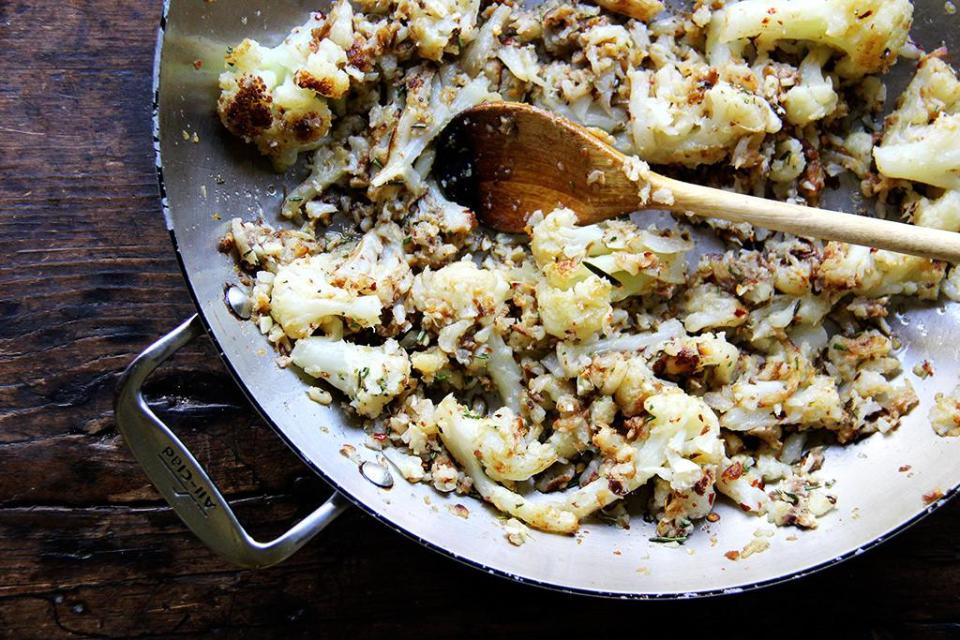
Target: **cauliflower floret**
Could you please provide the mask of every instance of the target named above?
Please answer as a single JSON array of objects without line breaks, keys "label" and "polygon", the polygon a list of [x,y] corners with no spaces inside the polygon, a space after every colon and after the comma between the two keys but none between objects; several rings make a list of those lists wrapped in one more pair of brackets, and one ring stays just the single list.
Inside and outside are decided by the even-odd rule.
[{"label": "cauliflower floret", "polygon": [[436,72],[423,65],[410,70],[405,78],[406,90],[406,101],[402,112],[391,135],[387,160],[383,167],[371,180],[371,186],[376,188],[397,181],[403,181],[415,194],[425,190],[422,177],[413,166],[415,162],[433,140],[457,114],[481,103],[500,100],[499,94],[488,91],[488,81],[484,75],[471,79],[463,74],[457,74],[455,67],[448,66]]},{"label": "cauliflower floret", "polygon": [[693,376],[709,368],[714,374],[716,381],[722,384],[730,382],[739,357],[739,350],[727,341],[724,334],[707,333],[697,336],[674,338],[657,346],[660,355],[653,365],[653,371],[659,376],[670,378]]},{"label": "cauliflower floret", "polygon": [[656,16],[664,10],[664,4],[659,0],[596,0],[596,4],[611,12],[621,14],[630,18],[643,21],[648,21]]},{"label": "cauliflower floret", "polygon": [[346,317],[361,327],[371,327],[379,324],[382,307],[381,299],[374,295],[358,295],[354,292],[332,285],[330,281],[334,261],[330,255],[323,254],[299,259],[279,268],[273,283],[270,307],[272,316],[290,338],[306,338],[318,327],[330,332],[339,322],[337,317]]},{"label": "cauliflower floret", "polygon": [[[533,497],[519,494],[493,481],[477,456],[477,421],[463,414],[463,410],[451,396],[438,406],[435,416],[443,443],[471,478],[480,495],[499,509],[539,529],[567,533],[576,531],[582,518],[618,500],[657,476],[667,481],[674,490],[683,491],[693,488],[703,476],[702,466],[716,465],[722,457],[722,444],[719,437],[719,425],[711,410],[700,400],[673,388],[647,399],[645,406],[650,417],[634,442],[628,442],[611,427],[602,427],[593,442],[609,460],[615,461],[608,474],[591,481],[582,488]],[[502,434],[497,432],[496,444]]]},{"label": "cauliflower floret", "polygon": [[496,4],[487,17],[471,43],[466,48],[460,60],[463,69],[472,77],[480,75],[487,60],[491,59],[496,56],[502,45],[500,38],[513,11],[513,7],[508,4]]},{"label": "cauliflower floret", "polygon": [[707,49],[713,62],[722,45],[752,40],[760,50],[770,49],[782,40],[807,40],[827,45],[846,54],[835,67],[841,76],[859,77],[865,74],[886,71],[896,60],[907,39],[912,22],[913,6],[908,0],[745,0],[727,6],[714,14],[709,29]]},{"label": "cauliflower floret", "polygon": [[840,433],[841,440],[845,441],[854,435],[871,433],[875,431],[886,432],[896,427],[901,417],[909,413],[918,404],[918,398],[909,380],[903,380],[897,385],[894,380],[901,370],[901,363],[893,354],[893,340],[875,331],[868,331],[849,338],[838,335],[832,336],[827,351],[830,367],[844,382],[839,391],[853,422],[849,431]]},{"label": "cauliflower floret", "polygon": [[762,478],[752,463],[752,459],[748,456],[736,456],[732,459],[724,459],[716,484],[717,490],[733,500],[740,509],[748,513],[761,514],[766,512],[770,499],[762,488]]},{"label": "cauliflower floret", "polygon": [[617,301],[636,295],[642,295],[683,283],[686,263],[684,253],[692,248],[692,243],[670,231],[642,230],[627,221],[612,221],[597,225],[577,226],[576,214],[569,209],[561,208],[544,217],[537,211],[529,219],[532,252],[549,285],[555,288],[568,289],[580,282],[599,276],[614,285],[610,290],[610,300]]},{"label": "cauliflower floret", "polygon": [[682,304],[682,310],[687,314],[683,320],[685,329],[690,332],[698,332],[706,328],[735,327],[743,325],[747,320],[748,312],[745,306],[734,296],[724,291],[714,284],[707,283],[698,285],[686,291]]},{"label": "cauliflower floret", "polygon": [[694,521],[707,516],[712,510],[716,497],[715,480],[717,472],[716,464],[701,468],[701,477],[690,489],[678,490],[671,488],[670,483],[660,478],[655,479],[652,507],[657,517],[656,535],[665,539],[686,537],[694,531]]},{"label": "cauliflower floret", "polygon": [[510,290],[510,285],[500,271],[477,267],[471,260],[460,260],[433,272],[429,267],[415,277],[411,291],[411,299],[416,309],[436,327],[443,327],[458,321],[467,321],[467,329],[473,321],[491,317],[500,312]]},{"label": "cauliflower floret", "polygon": [[629,442],[612,427],[602,427],[593,442],[605,456],[618,462],[610,471],[609,481],[615,492],[623,495],[645,484],[650,478],[657,476],[668,482],[673,490],[684,491],[693,488],[703,477],[703,467],[719,464],[724,454],[719,423],[713,412],[701,399],[688,395],[677,387],[663,387],[662,392],[646,398],[644,406],[648,418],[640,419],[643,424],[634,442]]},{"label": "cauliflower floret", "polygon": [[810,360],[797,349],[787,344],[765,359],[758,356],[746,356],[741,362],[742,370],[735,383],[723,389],[723,399],[711,398],[711,405],[721,413],[721,425],[731,431],[755,432],[759,436],[763,430],[784,425],[792,425],[802,429],[813,428],[840,429],[844,417],[843,406],[836,384],[829,376],[818,375]]},{"label": "cauliflower floret", "polygon": [[683,325],[677,320],[671,319],[660,324],[656,331],[626,335],[618,337],[582,343],[577,345],[561,342],[557,344],[557,356],[562,369],[567,377],[576,377],[590,362],[590,357],[607,352],[639,352],[652,346],[661,344],[671,339],[686,335]]},{"label": "cauliflower floret", "polygon": [[957,232],[960,231],[960,190],[950,190],[943,193],[940,197],[933,200],[922,198],[912,205],[912,220],[915,225],[920,226]]},{"label": "cauliflower floret", "polygon": [[544,443],[529,438],[527,428],[523,419],[508,408],[503,408],[486,417],[474,414],[455,401],[454,395],[449,395],[437,407],[437,419],[443,431],[452,420],[456,422],[455,430],[464,443],[469,442],[473,456],[480,462],[486,475],[496,481],[524,481],[550,467],[563,455],[571,455],[577,451],[564,433],[557,431]]},{"label": "cauliflower floret", "polygon": [[523,394],[523,375],[520,367],[515,360],[512,350],[505,343],[499,333],[492,332],[486,343],[490,350],[486,363],[487,371],[498,390],[504,405],[516,414],[520,414],[521,401]]},{"label": "cauliflower floret", "polygon": [[317,327],[330,331],[339,324],[338,317],[345,317],[362,327],[371,327],[379,324],[382,309],[391,305],[410,289],[413,278],[404,257],[399,228],[392,222],[371,229],[354,245],[348,245],[337,251],[297,259],[280,267],[273,282],[270,306],[273,318],[292,339],[310,335]]},{"label": "cauliflower floret", "polygon": [[880,145],[874,149],[874,157],[881,174],[888,177],[912,180],[948,189],[960,189],[960,82],[955,71],[938,56],[941,52],[928,56],[921,61],[915,76],[906,90],[898,100],[898,109],[886,120],[884,136]]},{"label": "cauliflower floret", "polygon": [[335,286],[347,289],[360,294],[372,294],[377,296],[385,307],[390,306],[410,290],[413,280],[411,271],[406,261],[401,231],[395,223],[385,223],[366,233],[331,275],[330,281]]},{"label": "cauliflower floret", "polygon": [[542,323],[547,333],[562,339],[574,338],[578,340],[585,340],[601,332],[609,322],[612,312],[612,308],[609,300],[612,287],[610,283],[593,274],[566,289],[551,287],[546,281],[542,281],[537,285],[536,292],[538,306]]},{"label": "cauliflower floret", "polygon": [[895,294],[914,295],[922,299],[936,299],[939,292],[939,285],[945,274],[945,264],[938,261],[855,245],[829,241],[824,250],[824,259],[820,266],[819,274],[825,288],[841,291],[849,290],[857,295],[872,298]]},{"label": "cauliflower floret", "polygon": [[[762,97],[722,79],[717,79],[715,70],[704,67],[703,74],[684,75],[675,63],[667,63],[656,71],[640,69],[629,72],[630,93],[629,106],[630,132],[635,153],[648,162],[655,164],[683,164],[689,166],[715,163],[726,158],[743,138],[777,132],[782,125],[772,108]],[[704,92],[704,82],[713,85]],[[712,82],[705,79],[712,73]]]},{"label": "cauliflower floret", "polygon": [[[271,158],[278,170],[283,170],[294,164],[300,152],[317,148],[330,128],[333,116],[327,99],[340,99],[350,89],[347,50],[353,44],[352,11],[347,0],[341,0],[327,17],[315,12],[305,24],[297,28],[278,46],[270,49],[249,38],[227,52],[226,61],[227,70],[221,74],[218,112],[225,128],[248,142],[255,142],[260,152]],[[329,31],[328,38],[320,35]]]},{"label": "cauliflower floret", "polygon": [[362,134],[365,124],[361,118],[348,116],[338,121],[331,132],[314,152],[310,164],[310,174],[302,183],[288,193],[284,200],[281,211],[284,216],[290,218],[297,218],[302,212],[311,220],[319,218],[324,222],[338,209],[330,204],[314,201],[323,195],[331,185],[344,183],[349,179],[366,174],[370,149],[369,141]]},{"label": "cauliflower floret", "polygon": [[576,214],[568,208],[558,208],[543,218],[540,212],[535,212],[530,219],[531,251],[538,265],[542,267],[551,263],[564,260],[578,260],[584,258],[592,248],[602,246],[604,234],[602,228],[598,225],[578,226]]},{"label": "cauliflower floret", "polygon": [[938,393],[935,397],[934,406],[930,409],[929,417],[932,427],[938,435],[954,437],[960,436],[960,384],[948,394]]},{"label": "cauliflower floret", "polygon": [[823,67],[829,60],[831,56],[830,50],[824,47],[819,47],[810,51],[799,66],[800,83],[789,90],[783,98],[783,104],[786,110],[788,121],[793,124],[803,126],[811,122],[823,119],[834,112],[838,103],[838,96],[834,90],[832,80],[823,74]]},{"label": "cauliflower floret", "polygon": [[445,52],[457,53],[462,45],[471,41],[476,35],[477,18],[480,6],[480,0],[433,0],[429,2],[417,2],[409,0],[404,0],[399,3],[398,14],[408,18],[410,33],[422,58],[439,61]]},{"label": "cauliflower floret", "polygon": [[331,340],[320,337],[306,337],[297,341],[290,356],[293,362],[311,376],[326,381],[347,395],[351,400],[350,404],[360,415],[372,418],[377,417],[388,403],[407,389],[410,383],[410,361],[405,351],[393,340],[387,340],[383,346],[377,347],[358,345],[342,340]]},{"label": "cauliflower floret", "polygon": [[794,526],[810,529],[817,527],[817,519],[833,509],[837,499],[822,489],[820,480],[813,472],[818,463],[811,460],[822,458],[822,454],[809,453],[794,466],[782,463],[768,454],[761,454],[755,459],[746,455],[737,455],[724,460],[716,485],[719,492],[730,498],[744,511],[757,515],[767,514],[768,521],[779,526]]}]

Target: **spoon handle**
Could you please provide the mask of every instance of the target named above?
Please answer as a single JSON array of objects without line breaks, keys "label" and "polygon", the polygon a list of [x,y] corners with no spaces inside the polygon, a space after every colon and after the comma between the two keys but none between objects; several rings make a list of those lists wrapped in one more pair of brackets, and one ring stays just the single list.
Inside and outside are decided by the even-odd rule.
[{"label": "spoon handle", "polygon": [[655,174],[650,177],[653,190],[666,189],[673,193],[673,204],[665,208],[675,211],[687,211],[698,215],[717,218],[735,222],[747,222],[756,226],[797,235],[830,240],[835,240],[929,258],[960,262],[960,233],[921,227],[904,223],[827,210],[760,198],[679,181]]}]

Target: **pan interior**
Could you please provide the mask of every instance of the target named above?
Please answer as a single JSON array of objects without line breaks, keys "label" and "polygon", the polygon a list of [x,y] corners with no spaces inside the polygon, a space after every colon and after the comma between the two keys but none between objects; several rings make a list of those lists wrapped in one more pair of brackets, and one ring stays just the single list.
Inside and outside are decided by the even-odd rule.
[{"label": "pan interior", "polygon": [[[586,524],[575,538],[534,532],[531,540],[519,549],[507,543],[500,518],[476,499],[441,495],[427,485],[411,485],[399,478],[390,490],[377,487],[359,474],[357,461],[340,454],[344,444],[354,447],[360,460],[376,460],[376,453],[364,446],[364,434],[339,411],[310,401],[296,372],[274,366],[275,354],[253,324],[232,316],[223,301],[225,286],[238,282],[233,260],[215,250],[230,217],[260,217],[277,224],[283,189],[297,184],[298,169],[279,176],[253,150],[223,131],[214,110],[225,48],[248,36],[273,45],[313,10],[325,8],[329,2],[310,3],[294,0],[271,2],[170,0],[163,34],[157,120],[165,195],[165,215],[199,310],[234,376],[276,431],[312,466],[354,500],[392,526],[452,555],[511,577],[563,589],[625,597],[661,597],[733,591],[799,574],[858,552],[929,510],[921,497],[932,490],[952,491],[960,482],[960,440],[936,437],[926,417],[936,392],[949,392],[960,375],[960,344],[954,337],[960,329],[960,305],[904,307],[890,323],[906,345],[902,354],[905,372],[928,357],[936,366],[937,375],[915,384],[921,403],[896,431],[886,436],[874,435],[855,445],[829,450],[825,467],[837,480],[838,509],[811,532],[777,528],[768,551],[738,562],[728,561],[722,553],[745,546],[758,530],[774,527],[723,504],[717,509],[722,519],[677,549],[649,542],[652,525],[635,520],[629,531],[602,524]],[[913,38],[928,51],[943,44],[960,51],[960,16],[945,14],[943,0],[918,0]],[[892,103],[911,75],[911,63],[902,61],[888,85]],[[825,205],[850,209],[851,194],[847,191]],[[468,507],[469,517],[455,516],[451,508],[458,503]],[[911,475],[898,471],[910,464]],[[709,248],[712,237],[700,239]]]}]

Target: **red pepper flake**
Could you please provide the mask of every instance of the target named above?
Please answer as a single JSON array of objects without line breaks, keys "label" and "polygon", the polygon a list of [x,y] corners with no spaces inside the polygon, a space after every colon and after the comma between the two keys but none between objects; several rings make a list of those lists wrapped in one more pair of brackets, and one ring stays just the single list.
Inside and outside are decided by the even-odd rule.
[{"label": "red pepper flake", "polygon": [[928,505],[933,503],[944,497],[944,492],[938,488],[927,493],[922,496],[924,503]]},{"label": "red pepper flake", "polygon": [[718,513],[714,512],[710,512],[706,517],[707,521],[713,523],[714,523],[720,520],[720,516]]},{"label": "red pepper flake", "polygon": [[724,552],[724,556],[728,559],[732,561],[737,561],[740,557],[740,551],[734,550],[730,551]]},{"label": "red pepper flake", "polygon": [[722,476],[724,480],[731,482],[742,476],[744,471],[742,463],[738,461],[731,465],[722,472]]},{"label": "red pepper flake", "polygon": [[911,465],[901,465],[898,469],[899,472],[903,473],[907,472],[911,470]]},{"label": "red pepper flake", "polygon": [[193,63],[193,67],[197,70],[201,69],[203,65],[203,61],[200,59],[196,59]]}]

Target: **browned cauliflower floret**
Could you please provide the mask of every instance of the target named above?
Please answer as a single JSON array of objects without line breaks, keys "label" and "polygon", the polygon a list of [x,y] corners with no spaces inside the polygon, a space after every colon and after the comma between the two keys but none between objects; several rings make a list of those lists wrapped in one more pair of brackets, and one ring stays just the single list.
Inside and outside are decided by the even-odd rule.
[{"label": "browned cauliflower floret", "polygon": [[770,49],[782,40],[807,40],[827,45],[846,54],[837,66],[837,70],[841,75],[859,77],[865,74],[885,71],[895,62],[900,51],[905,45],[912,24],[913,6],[908,0],[745,0],[730,4],[714,14],[709,33],[708,50],[714,56],[729,43],[741,44],[750,39],[761,49]]},{"label": "browned cauliflower floret", "polygon": [[340,0],[328,16],[315,12],[304,25],[295,29],[281,44],[272,48],[264,47],[255,40],[247,39],[227,51],[226,70],[220,77],[221,94],[218,103],[218,112],[223,123],[231,133],[256,144],[261,153],[271,158],[278,169],[284,169],[294,164],[300,152],[316,148],[330,129],[333,116],[327,100],[341,98],[350,88],[347,51],[353,44],[353,14],[348,1]]},{"label": "browned cauliflower floret", "polygon": [[907,179],[948,189],[960,190],[960,83],[954,70],[939,57],[945,52],[940,51],[921,60],[914,79],[898,100],[898,108],[886,121],[883,141],[873,152],[881,175],[893,178]]}]

